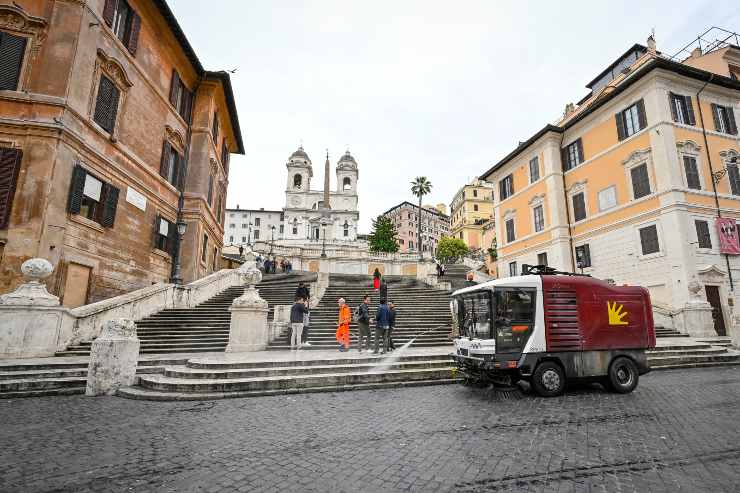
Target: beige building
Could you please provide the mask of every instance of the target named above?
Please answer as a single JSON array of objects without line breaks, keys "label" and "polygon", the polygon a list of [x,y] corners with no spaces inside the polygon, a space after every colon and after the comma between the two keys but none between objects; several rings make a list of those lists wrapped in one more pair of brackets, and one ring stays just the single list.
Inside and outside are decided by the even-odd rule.
[{"label": "beige building", "polygon": [[493,218],[493,185],[483,180],[477,179],[471,183],[464,186],[457,192],[450,205],[451,215],[451,236],[462,239],[471,250],[487,249],[491,244],[484,244],[483,239],[486,226]]},{"label": "beige building", "polygon": [[405,201],[382,214],[393,221],[398,233],[399,251],[405,253],[418,252],[420,243],[423,252],[434,254],[438,243],[442,236],[449,236],[450,230],[450,218],[439,210],[441,204],[435,207],[423,206],[421,215],[422,237],[418,237],[419,206]]},{"label": "beige building", "polygon": [[[31,257],[45,257],[55,266],[52,276],[45,281],[50,292],[60,297],[65,306],[76,307],[174,278],[174,259],[181,244],[182,280],[189,283],[219,268],[230,154],[244,151],[229,74],[205,70],[165,1],[137,0],[54,1],[46,0],[0,1],[0,293],[11,291],[21,282],[20,265]],[[177,222],[187,227],[179,243]]]}]

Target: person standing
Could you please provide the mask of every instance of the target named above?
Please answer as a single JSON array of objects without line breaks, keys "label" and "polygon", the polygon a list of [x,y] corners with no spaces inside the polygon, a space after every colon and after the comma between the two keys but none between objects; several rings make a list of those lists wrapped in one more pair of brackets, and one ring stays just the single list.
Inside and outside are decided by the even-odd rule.
[{"label": "person standing", "polygon": [[301,342],[302,346],[310,346],[312,345],[308,342],[308,338],[310,326],[310,308],[311,310],[310,302],[310,298],[306,296],[305,301],[307,309],[306,313],[304,315],[304,323]]},{"label": "person standing", "polygon": [[378,354],[379,348],[379,343],[381,346],[381,354],[384,354],[388,349],[387,330],[388,332],[390,321],[390,311],[385,299],[380,299],[380,303],[377,310],[374,346],[373,354]]},{"label": "person standing", "polygon": [[338,327],[336,333],[336,339],[340,345],[339,350],[341,352],[347,351],[350,346],[350,334],[349,327],[352,315],[349,307],[346,303],[344,298],[339,298],[338,301],[339,308],[338,323]]},{"label": "person standing", "polygon": [[305,300],[309,300],[310,298],[310,293],[309,288],[305,286],[304,282],[299,282],[299,284],[295,292],[295,297],[299,297]]},{"label": "person standing", "polygon": [[375,291],[378,291],[380,287],[380,282],[381,276],[380,272],[378,268],[375,268],[373,275],[373,287]]},{"label": "person standing", "polygon": [[396,320],[396,308],[394,303],[390,301],[389,306],[390,315],[389,313],[389,328],[387,336],[389,350],[394,350],[395,346],[393,340],[393,332],[395,328]]},{"label": "person standing", "polygon": [[365,342],[365,346],[368,351],[370,351],[370,316],[369,309],[370,297],[369,295],[365,295],[362,302],[357,309],[357,323],[359,334],[358,338],[359,346],[358,351],[363,352],[363,339]]},{"label": "person standing", "polygon": [[294,304],[291,309],[291,319],[290,317],[291,325],[291,349],[295,350],[300,348],[303,328],[304,316],[307,312],[306,301],[296,297]]},{"label": "person standing", "polygon": [[379,292],[379,298],[388,300],[388,285],[385,279],[381,279],[380,283]]}]

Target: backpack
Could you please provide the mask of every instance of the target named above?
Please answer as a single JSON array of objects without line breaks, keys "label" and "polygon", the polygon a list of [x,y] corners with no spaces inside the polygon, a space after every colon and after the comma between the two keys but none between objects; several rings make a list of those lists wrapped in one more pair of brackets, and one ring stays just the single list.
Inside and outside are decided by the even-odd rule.
[{"label": "backpack", "polygon": [[358,306],[354,309],[353,313],[353,317],[352,318],[354,322],[356,322],[360,321],[360,306]]}]

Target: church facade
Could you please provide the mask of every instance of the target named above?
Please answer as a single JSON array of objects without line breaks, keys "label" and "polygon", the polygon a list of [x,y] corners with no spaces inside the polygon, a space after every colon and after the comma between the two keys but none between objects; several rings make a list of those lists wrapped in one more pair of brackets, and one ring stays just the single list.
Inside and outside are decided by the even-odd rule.
[{"label": "church facade", "polygon": [[286,164],[287,172],[284,213],[284,234],[280,236],[283,244],[301,244],[321,241],[325,238],[327,242],[357,242],[357,227],[359,219],[357,186],[358,174],[358,164],[348,151],[340,158],[336,166],[336,190],[330,190],[330,164],[328,154],[325,161],[323,190],[311,190],[311,183],[313,176],[312,161],[301,146],[289,158]]}]

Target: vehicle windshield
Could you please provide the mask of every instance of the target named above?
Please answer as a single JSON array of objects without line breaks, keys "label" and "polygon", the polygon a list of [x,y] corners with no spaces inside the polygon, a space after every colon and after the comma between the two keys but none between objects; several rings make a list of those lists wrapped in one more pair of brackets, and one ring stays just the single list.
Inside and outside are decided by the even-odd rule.
[{"label": "vehicle windshield", "polygon": [[492,303],[490,291],[486,290],[461,295],[457,297],[457,321],[459,325],[460,335],[472,338],[485,339],[492,339],[491,324]]},{"label": "vehicle windshield", "polygon": [[536,289],[530,288],[503,287],[494,289],[494,304],[495,310],[494,331],[496,342],[496,353],[507,353],[522,352],[533,330],[535,318],[535,311]]}]

